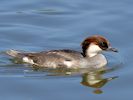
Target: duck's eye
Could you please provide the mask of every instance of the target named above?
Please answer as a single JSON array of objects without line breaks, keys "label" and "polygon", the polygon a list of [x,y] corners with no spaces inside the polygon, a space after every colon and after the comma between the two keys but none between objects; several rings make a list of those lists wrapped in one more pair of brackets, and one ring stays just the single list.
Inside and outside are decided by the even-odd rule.
[{"label": "duck's eye", "polygon": [[108,44],[105,42],[100,42],[100,46],[106,48],[108,48]]}]

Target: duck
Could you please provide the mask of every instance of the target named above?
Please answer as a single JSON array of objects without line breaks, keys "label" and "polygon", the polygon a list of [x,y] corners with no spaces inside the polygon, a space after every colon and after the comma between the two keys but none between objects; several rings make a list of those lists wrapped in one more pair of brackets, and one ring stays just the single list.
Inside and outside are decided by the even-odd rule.
[{"label": "duck", "polygon": [[103,53],[103,51],[107,51],[118,52],[118,50],[117,49],[112,47],[109,42],[106,38],[100,35],[93,35],[84,39],[82,43],[81,44],[82,50],[81,52],[79,51],[69,49],[53,50],[37,52],[21,52],[17,50],[12,50],[14,49],[8,50],[7,49],[6,54],[12,57],[20,60],[25,63],[32,65],[35,65],[42,68],[75,68],[73,69],[82,68],[101,68],[107,65],[108,61]]}]

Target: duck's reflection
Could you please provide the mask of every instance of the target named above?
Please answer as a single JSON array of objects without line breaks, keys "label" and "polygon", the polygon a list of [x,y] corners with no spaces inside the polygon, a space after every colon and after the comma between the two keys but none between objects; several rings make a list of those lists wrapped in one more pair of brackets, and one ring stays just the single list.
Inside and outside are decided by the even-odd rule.
[{"label": "duck's reflection", "polygon": [[91,71],[86,73],[85,72],[82,76],[82,79],[81,84],[85,86],[94,88],[96,90],[92,91],[96,94],[100,94],[104,92],[101,90],[101,86],[102,87],[110,81],[116,78],[117,78],[117,76],[106,78],[103,77],[103,71],[102,73],[98,71]]},{"label": "duck's reflection", "polygon": [[[56,77],[55,76],[59,77],[60,76],[62,77],[68,75],[71,77],[73,76],[82,75],[82,79],[80,83],[85,86],[94,88],[94,89],[93,93],[98,94],[104,93],[103,92],[101,89],[102,87],[110,81],[114,79],[118,78],[118,76],[110,77],[104,77],[104,74],[107,73],[114,71],[120,67],[114,67],[110,69],[106,69],[106,68],[96,70],[94,69],[78,69],[80,70],[76,69],[65,69],[61,68],[55,69],[48,69],[50,68],[46,69],[36,69],[36,66],[35,69],[32,70],[35,70],[32,72],[29,72],[28,71],[28,75],[30,73],[30,75],[33,74],[31,73],[35,74],[34,71],[36,72],[41,72],[39,71],[48,72],[45,75],[49,77],[50,75],[50,77],[52,76]],[[27,74],[27,72],[25,73]]]}]

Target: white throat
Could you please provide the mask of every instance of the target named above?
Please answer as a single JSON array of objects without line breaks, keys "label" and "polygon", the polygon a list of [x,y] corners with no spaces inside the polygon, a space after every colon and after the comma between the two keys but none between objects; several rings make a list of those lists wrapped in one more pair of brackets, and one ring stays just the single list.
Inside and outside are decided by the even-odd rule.
[{"label": "white throat", "polygon": [[92,57],[97,55],[97,54],[101,53],[102,50],[98,45],[91,43],[88,48],[86,52],[86,54],[88,57]]}]

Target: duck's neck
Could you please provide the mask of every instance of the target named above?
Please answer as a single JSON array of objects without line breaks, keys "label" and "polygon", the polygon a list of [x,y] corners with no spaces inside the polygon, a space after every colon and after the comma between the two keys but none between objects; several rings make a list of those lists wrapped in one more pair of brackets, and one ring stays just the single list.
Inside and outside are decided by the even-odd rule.
[{"label": "duck's neck", "polygon": [[91,53],[86,55],[89,57],[93,57],[97,55],[97,53]]},{"label": "duck's neck", "polygon": [[93,57],[97,55],[98,55],[98,53],[94,53],[89,51],[90,50],[85,50],[87,51],[83,53],[84,57],[89,57],[87,58]]}]

